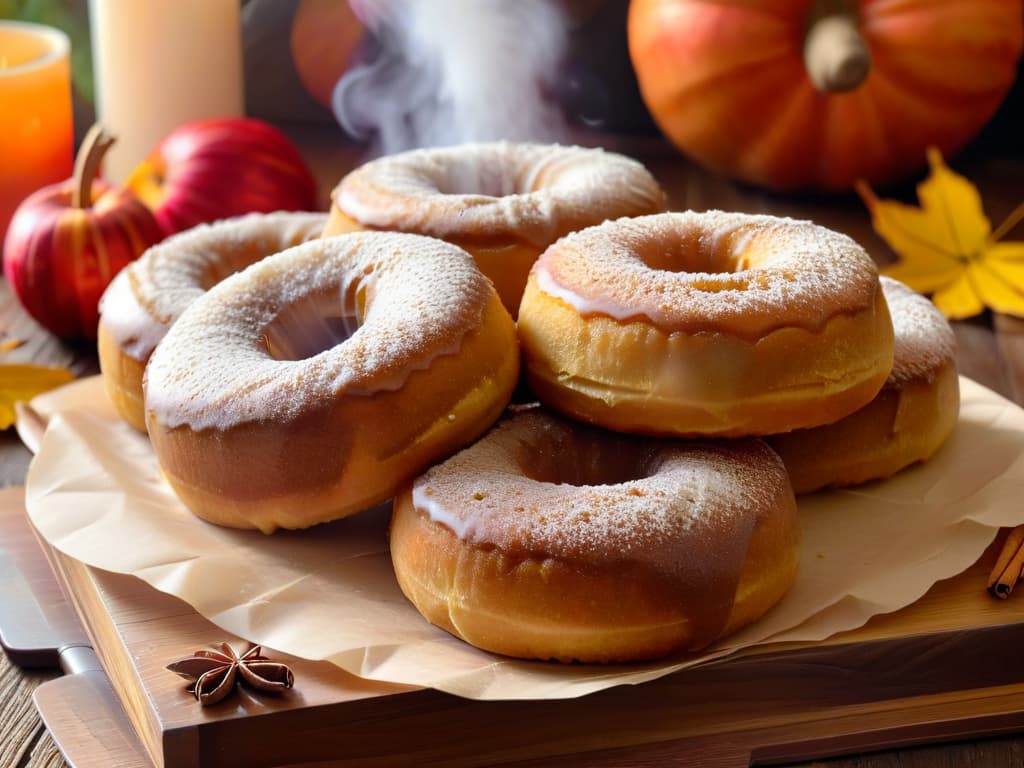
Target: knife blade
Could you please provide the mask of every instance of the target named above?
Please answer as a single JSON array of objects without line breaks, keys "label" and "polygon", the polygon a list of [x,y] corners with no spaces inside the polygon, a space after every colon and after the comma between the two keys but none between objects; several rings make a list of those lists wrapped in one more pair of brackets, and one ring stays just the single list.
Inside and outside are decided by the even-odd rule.
[{"label": "knife blade", "polygon": [[23,488],[0,489],[0,642],[11,661],[21,667],[60,669],[64,674],[39,686],[32,697],[44,723],[67,762],[74,768],[106,768],[114,765],[129,768],[152,768],[152,764],[139,741],[73,608],[65,598],[62,589],[39,547],[25,512]]}]

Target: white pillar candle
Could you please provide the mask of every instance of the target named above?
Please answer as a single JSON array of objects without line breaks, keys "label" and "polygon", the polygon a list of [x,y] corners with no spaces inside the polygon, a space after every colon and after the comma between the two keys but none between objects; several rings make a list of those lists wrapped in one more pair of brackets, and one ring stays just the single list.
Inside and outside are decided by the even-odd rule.
[{"label": "white pillar candle", "polygon": [[164,136],[183,122],[204,118],[242,115],[244,111],[240,7],[239,0],[89,0],[96,90],[97,117],[118,140],[105,159],[104,176],[113,183],[122,183],[130,171],[150,153]]}]

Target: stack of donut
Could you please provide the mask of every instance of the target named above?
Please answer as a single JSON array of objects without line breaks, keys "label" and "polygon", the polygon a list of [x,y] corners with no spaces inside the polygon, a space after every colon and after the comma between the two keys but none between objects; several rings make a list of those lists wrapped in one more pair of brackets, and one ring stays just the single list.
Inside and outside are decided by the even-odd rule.
[{"label": "stack of donut", "polygon": [[421,476],[395,500],[390,542],[399,584],[428,620],[482,648],[520,657],[604,662],[641,659],[704,646],[761,616],[785,594],[797,574],[799,530],[792,484],[800,492],[885,477],[936,452],[955,424],[959,403],[952,334],[942,315],[926,300],[879,275],[869,255],[851,239],[805,221],[715,212],[623,218],[570,234],[545,251],[532,268],[517,318],[526,378],[547,409],[510,416],[478,443]]},{"label": "stack of donut", "polygon": [[[799,524],[794,493],[885,477],[936,452],[955,424],[958,400],[952,333],[932,304],[879,275],[870,257],[853,240],[805,221],[725,213],[662,213],[665,198],[653,177],[634,161],[600,150],[501,143],[407,153],[368,163],[341,181],[329,215],[266,214],[194,230],[153,249],[112,285],[102,304],[101,363],[111,396],[129,422],[147,430],[165,478],[190,510],[210,522],[242,528],[302,528],[355,513],[393,496],[391,551],[399,586],[426,619],[482,649],[519,657],[591,662],[633,661],[702,648],[765,614],[792,586],[798,569]],[[507,408],[521,372],[542,404]]]},{"label": "stack of donut", "polygon": [[99,361],[109,397],[121,416],[136,429],[145,431],[142,379],[150,355],[174,322],[194,300],[227,275],[237,272],[269,255],[320,236],[327,216],[317,213],[282,213],[252,214],[209,225],[202,225],[171,237],[149,250],[117,275],[101,298],[98,337]]},{"label": "stack of donut", "polygon": [[411,151],[366,163],[343,178],[335,190],[325,236],[364,230],[396,230],[438,237],[461,247],[473,256],[482,272],[491,280],[509,313],[516,316],[529,271],[540,254],[560,237],[608,219],[656,213],[665,209],[666,195],[644,166],[620,154],[578,147],[498,142]]}]

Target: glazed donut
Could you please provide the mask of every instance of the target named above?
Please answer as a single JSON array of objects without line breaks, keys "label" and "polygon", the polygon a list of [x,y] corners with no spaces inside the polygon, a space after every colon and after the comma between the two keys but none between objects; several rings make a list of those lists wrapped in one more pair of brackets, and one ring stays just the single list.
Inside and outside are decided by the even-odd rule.
[{"label": "glazed donut", "polygon": [[955,358],[956,347],[954,334],[944,316],[929,300],[891,278],[881,277],[882,286],[892,317],[895,333],[895,348],[893,368],[882,390],[869,404],[835,423],[767,438],[786,464],[796,493],[806,493],[826,487],[843,487],[889,476],[914,463],[930,458],[946,440],[956,424],[959,412],[959,382]]},{"label": "glazed donut", "polygon": [[664,211],[666,197],[650,173],[639,162],[601,149],[501,142],[416,150],[380,158],[365,164],[345,176],[333,193],[331,213],[324,235],[367,229],[397,230],[433,236],[456,244],[473,254],[480,268],[495,284],[505,306],[515,317],[530,267],[544,249],[564,234],[613,218]]},{"label": "glazed donut", "polygon": [[252,214],[196,227],[171,237],[151,248],[117,275],[101,298],[98,348],[100,368],[108,395],[121,417],[137,429],[145,431],[142,378],[149,357],[170,326],[192,302],[220,280],[266,256],[317,237],[321,234],[327,218],[323,213],[280,213]]},{"label": "glazed donut", "polygon": [[152,354],[144,378],[147,425],[157,460],[169,484],[190,510],[207,521],[238,528],[301,528],[347,515],[384,500],[423,469],[476,438],[498,418],[518,378],[519,359],[514,324],[491,285],[465,251],[436,239],[397,233],[362,233],[308,242],[262,260],[216,285],[184,312]]},{"label": "glazed donut", "polygon": [[563,420],[536,408],[507,417],[478,442],[418,478],[396,498],[389,536],[393,563],[401,589],[428,621],[484,650],[516,657],[588,662],[634,661],[659,657],[677,650],[698,650],[760,617],[788,591],[797,574],[799,529],[796,505],[787,474],[777,455],[760,440],[714,441],[671,441],[618,434]]},{"label": "glazed donut", "polygon": [[610,222],[566,236],[543,254],[532,270],[520,309],[519,328],[528,381],[540,400],[565,413],[615,430],[682,436],[735,436],[768,434],[831,422],[866,404],[879,391],[893,363],[893,330],[874,264],[865,251],[847,237],[806,221],[718,212],[669,213]]}]

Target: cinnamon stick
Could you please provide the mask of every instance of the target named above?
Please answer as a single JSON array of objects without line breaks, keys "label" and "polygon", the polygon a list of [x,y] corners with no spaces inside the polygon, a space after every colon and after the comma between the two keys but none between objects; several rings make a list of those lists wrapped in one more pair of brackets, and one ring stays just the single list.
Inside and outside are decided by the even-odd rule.
[{"label": "cinnamon stick", "polygon": [[989,591],[995,596],[1002,599],[1007,599],[1024,571],[1024,524],[1012,529],[1007,536],[996,562],[990,574],[988,585]]}]

